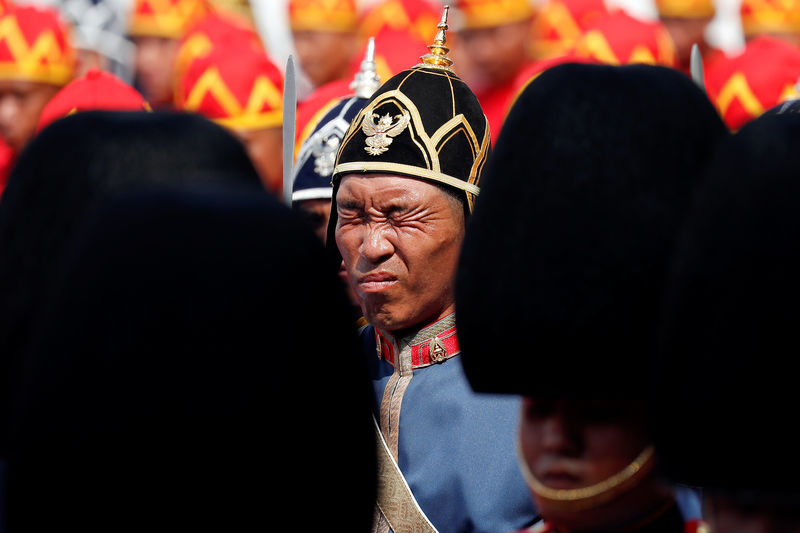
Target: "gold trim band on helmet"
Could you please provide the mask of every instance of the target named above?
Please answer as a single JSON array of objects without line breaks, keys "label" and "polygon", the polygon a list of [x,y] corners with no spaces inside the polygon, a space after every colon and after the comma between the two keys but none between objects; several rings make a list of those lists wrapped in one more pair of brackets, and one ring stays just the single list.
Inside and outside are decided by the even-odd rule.
[{"label": "gold trim band on helmet", "polygon": [[520,469],[528,486],[537,498],[546,501],[552,508],[564,511],[580,511],[598,507],[614,499],[638,485],[652,470],[654,466],[654,447],[649,445],[630,463],[618,473],[596,484],[575,489],[554,489],[546,486],[533,475],[521,451],[521,445],[518,439],[517,446],[517,453]]},{"label": "gold trim band on helmet", "polygon": [[741,21],[743,32],[745,36],[752,36],[764,33],[795,33],[800,32],[800,21],[780,21],[776,20],[772,21],[754,20],[750,19],[748,20],[746,16],[742,16],[742,21]]},{"label": "gold trim band on helmet", "polygon": [[27,81],[54,85],[60,87],[65,85],[72,80],[74,73],[74,66],[53,65],[45,67],[39,67],[37,66],[30,68],[21,67],[17,64],[0,64],[0,80]]},{"label": "gold trim band on helmet", "polygon": [[483,5],[464,5],[459,8],[460,19],[459,30],[469,30],[487,28],[517,23],[529,20],[535,15],[535,6],[528,0],[507,0],[498,5],[498,2],[487,2]]},{"label": "gold trim band on helmet", "polygon": [[212,120],[219,125],[233,129],[253,130],[273,128],[281,126],[283,115],[282,109],[276,110],[261,114],[244,114],[226,118],[216,118]]},{"label": "gold trim band on helmet", "polygon": [[658,9],[659,16],[665,18],[690,19],[701,19],[712,18],[717,13],[713,5],[705,8],[699,8],[692,10],[684,10],[677,7],[669,6],[665,6]]},{"label": "gold trim band on helmet", "polygon": [[445,174],[427,169],[414,166],[395,163],[371,162],[351,162],[337,165],[334,169],[333,175],[338,178],[341,174],[354,173],[381,172],[387,172],[406,175],[436,181],[477,196],[481,189],[476,185]]},{"label": "gold trim band on helmet", "polygon": [[315,8],[308,8],[302,9],[298,8],[289,16],[289,26],[291,31],[321,31],[341,33],[351,33],[357,31],[358,27],[358,17],[356,13],[344,12],[320,12]]}]

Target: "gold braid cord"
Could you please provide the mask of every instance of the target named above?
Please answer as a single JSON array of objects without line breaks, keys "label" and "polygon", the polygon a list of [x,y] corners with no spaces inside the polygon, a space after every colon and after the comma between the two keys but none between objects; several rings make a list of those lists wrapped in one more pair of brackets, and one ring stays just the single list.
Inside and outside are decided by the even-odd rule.
[{"label": "gold braid cord", "polygon": [[417,503],[399,467],[390,452],[381,432],[377,421],[373,419],[378,443],[378,490],[377,505],[380,512],[387,521],[392,530],[396,533],[438,533]]},{"label": "gold braid cord", "polygon": [[518,443],[517,451],[520,468],[527,484],[537,498],[547,501],[549,505],[563,511],[578,511],[598,507],[616,498],[634,487],[652,471],[654,464],[653,457],[654,449],[651,445],[647,447],[629,464],[622,470],[609,478],[594,485],[573,489],[553,489],[542,484],[532,473],[522,454]]}]

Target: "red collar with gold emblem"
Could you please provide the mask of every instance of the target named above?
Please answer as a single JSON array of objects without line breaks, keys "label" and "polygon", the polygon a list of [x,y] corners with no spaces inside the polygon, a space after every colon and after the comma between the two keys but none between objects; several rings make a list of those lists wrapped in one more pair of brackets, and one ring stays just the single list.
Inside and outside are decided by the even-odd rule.
[{"label": "red collar with gold emblem", "polygon": [[377,352],[379,357],[396,367],[404,354],[410,354],[410,368],[415,369],[441,363],[460,353],[460,349],[456,332],[455,315],[451,314],[421,329],[418,333],[398,339],[384,330],[375,329]]}]

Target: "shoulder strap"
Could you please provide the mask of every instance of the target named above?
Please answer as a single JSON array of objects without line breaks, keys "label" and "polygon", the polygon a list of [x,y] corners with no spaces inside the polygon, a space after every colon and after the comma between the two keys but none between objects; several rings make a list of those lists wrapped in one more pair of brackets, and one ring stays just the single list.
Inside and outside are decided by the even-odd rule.
[{"label": "shoulder strap", "polygon": [[426,516],[415,499],[397,463],[388,448],[377,421],[373,416],[377,440],[381,443],[378,447],[378,491],[377,504],[379,509],[395,533],[438,533],[436,529]]}]

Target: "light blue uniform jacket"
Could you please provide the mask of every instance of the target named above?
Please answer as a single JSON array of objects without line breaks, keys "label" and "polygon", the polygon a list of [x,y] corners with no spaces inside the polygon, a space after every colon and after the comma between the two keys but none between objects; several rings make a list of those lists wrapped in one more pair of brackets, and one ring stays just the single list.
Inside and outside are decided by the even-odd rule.
[{"label": "light blue uniform jacket", "polygon": [[[536,514],[530,493],[523,480],[517,464],[515,446],[519,416],[519,398],[509,396],[477,394],[472,391],[465,377],[460,357],[452,356],[441,363],[414,369],[400,400],[397,440],[397,461],[420,507],[440,533],[480,532],[485,533],[505,533],[521,529],[535,522]],[[366,354],[370,362],[377,403],[376,416],[380,419],[381,405],[395,367],[377,355],[375,333],[373,327],[366,327],[362,332]]]}]

